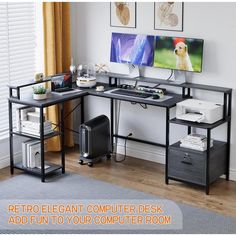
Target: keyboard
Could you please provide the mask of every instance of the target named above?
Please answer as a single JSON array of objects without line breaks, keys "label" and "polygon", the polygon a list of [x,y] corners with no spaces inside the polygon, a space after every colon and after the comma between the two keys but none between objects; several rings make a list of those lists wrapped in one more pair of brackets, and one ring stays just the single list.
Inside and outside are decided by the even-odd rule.
[{"label": "keyboard", "polygon": [[145,98],[152,97],[150,96],[152,95],[148,94],[142,92],[129,90],[121,89],[117,89],[119,90],[112,91],[111,93],[115,94],[128,96],[141,98]]}]

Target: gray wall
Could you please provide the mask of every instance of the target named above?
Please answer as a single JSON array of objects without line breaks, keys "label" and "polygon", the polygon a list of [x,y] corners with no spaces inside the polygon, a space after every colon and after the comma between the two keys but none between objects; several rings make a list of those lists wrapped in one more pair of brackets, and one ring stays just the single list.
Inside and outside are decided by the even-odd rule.
[{"label": "gray wall", "polygon": [[[236,88],[236,82],[234,77],[236,46],[235,40],[236,36],[236,23],[235,19],[236,3],[193,3],[189,2],[184,4],[184,32],[161,31],[155,30],[153,24],[154,20],[153,9],[155,4],[148,2],[137,2],[137,29],[118,28],[110,27],[110,3],[93,3],[89,3],[72,3],[71,11],[72,15],[72,38],[73,56],[76,63],[96,63],[103,62],[108,64],[111,71],[123,73],[128,73],[128,68],[124,65],[109,63],[111,32],[121,32],[173,36],[178,36],[198,38],[202,38],[205,40],[203,60],[203,72],[199,74],[188,75],[191,82]],[[164,142],[165,133],[164,124],[165,117],[163,109],[149,107],[145,111],[138,105],[135,106],[128,103],[121,102],[121,113],[119,129],[119,133],[126,135],[132,131],[135,137],[148,139],[152,141]],[[128,154],[146,159],[164,163],[164,150],[160,148],[155,148],[152,146],[128,142]],[[103,98],[91,98],[86,99],[86,119],[90,118],[103,113],[109,115],[109,101]],[[235,95],[233,95],[232,130],[231,153],[231,179],[236,179],[236,157],[235,138],[236,110],[234,106]],[[195,95],[200,99],[204,99],[218,102],[222,102],[222,98],[219,94],[199,91],[195,91]],[[145,76],[164,78],[168,77],[170,71],[151,68],[145,68]],[[173,125],[171,127],[171,142],[176,141],[185,134],[186,128]],[[213,131],[213,137],[219,140],[223,140],[226,138],[225,125]],[[118,152],[123,152],[122,142],[120,141],[118,148]]]}]

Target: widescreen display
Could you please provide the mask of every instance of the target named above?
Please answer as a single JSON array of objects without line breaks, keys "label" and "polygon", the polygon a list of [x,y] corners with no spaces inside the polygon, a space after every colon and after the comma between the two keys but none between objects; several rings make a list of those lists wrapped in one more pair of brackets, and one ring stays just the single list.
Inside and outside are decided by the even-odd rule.
[{"label": "widescreen display", "polygon": [[137,65],[149,66],[153,66],[154,48],[154,41],[155,37],[154,36],[144,35],[117,33],[112,33],[111,45],[110,60],[112,62],[123,63],[127,63]]},{"label": "widescreen display", "polygon": [[203,45],[203,40],[201,39],[174,37],[156,36],[155,45],[154,61],[153,65],[154,67],[171,69],[187,71],[200,72],[202,71],[202,67]]}]

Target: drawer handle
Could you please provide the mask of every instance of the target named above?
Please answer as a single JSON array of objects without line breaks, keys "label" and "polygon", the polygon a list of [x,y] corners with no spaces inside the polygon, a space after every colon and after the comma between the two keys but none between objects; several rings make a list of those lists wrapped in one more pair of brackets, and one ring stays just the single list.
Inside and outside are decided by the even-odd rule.
[{"label": "drawer handle", "polygon": [[192,165],[191,158],[190,158],[188,153],[185,153],[183,160],[182,159],[181,163],[189,165]]}]

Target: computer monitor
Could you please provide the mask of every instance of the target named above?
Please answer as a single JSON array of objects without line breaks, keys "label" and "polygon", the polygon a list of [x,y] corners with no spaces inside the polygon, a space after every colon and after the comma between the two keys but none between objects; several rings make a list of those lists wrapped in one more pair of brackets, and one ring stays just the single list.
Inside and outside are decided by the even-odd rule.
[{"label": "computer monitor", "polygon": [[152,66],[153,66],[154,48],[154,42],[155,38],[154,36],[134,34],[116,33],[112,33],[111,43],[110,60],[111,62],[122,63],[126,63],[135,65]]},{"label": "computer monitor", "polygon": [[176,37],[156,36],[155,43],[154,61],[153,65],[154,67],[170,69],[184,71],[201,72],[202,70],[203,45],[204,40],[200,39],[188,38]]}]

